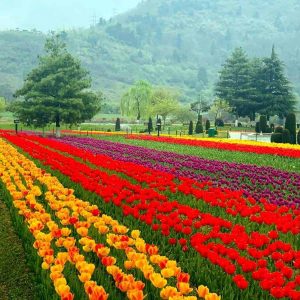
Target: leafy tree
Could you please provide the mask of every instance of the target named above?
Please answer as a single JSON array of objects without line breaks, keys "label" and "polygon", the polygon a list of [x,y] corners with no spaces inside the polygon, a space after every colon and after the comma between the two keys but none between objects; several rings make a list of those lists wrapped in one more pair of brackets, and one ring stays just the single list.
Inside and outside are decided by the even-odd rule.
[{"label": "leafy tree", "polygon": [[4,111],[5,111],[6,107],[6,102],[4,97],[0,97],[0,113]]},{"label": "leafy tree", "polygon": [[88,72],[81,67],[80,61],[74,58],[66,49],[66,47],[58,35],[54,36],[46,40],[45,47],[46,55],[39,58],[39,65],[29,73],[22,88],[15,93],[15,97],[23,97],[23,101],[16,102],[13,106],[13,110],[22,122],[39,127],[45,127],[48,123],[56,122],[57,136],[60,137],[60,128],[61,122],[72,125],[79,123],[92,118],[100,109],[100,99],[96,94],[88,90],[91,86],[91,80],[88,76]]},{"label": "leafy tree", "polygon": [[121,111],[123,115],[132,116],[136,116],[138,120],[147,116],[151,101],[152,89],[151,85],[145,81],[138,81],[122,96],[121,101]]},{"label": "leafy tree", "polygon": [[201,93],[198,97],[198,100],[195,102],[191,103],[191,110],[197,113],[198,118],[199,120],[199,118],[203,112],[207,112],[209,110],[210,106],[207,100],[206,101]]},{"label": "leafy tree", "polygon": [[259,112],[267,115],[268,116],[273,115],[277,115],[282,118],[288,114],[289,112],[294,110],[295,100],[295,96],[293,95],[291,85],[284,73],[284,66],[282,61],[278,58],[273,45],[271,57],[263,59],[263,65],[260,73],[257,79],[258,84],[257,89],[259,90],[259,94],[262,100],[262,107]]},{"label": "leafy tree", "polygon": [[189,109],[189,107],[179,106],[175,112],[174,113],[175,116],[177,120],[183,123],[185,123],[194,118],[195,116],[194,112]]},{"label": "leafy tree", "polygon": [[219,98],[216,98],[212,105],[210,109],[211,112],[214,113],[215,122],[215,126],[216,126],[216,122],[217,118],[221,118],[223,112],[231,112],[232,110],[232,109],[229,104],[226,100],[223,100]]},{"label": "leafy tree", "polygon": [[176,112],[178,108],[179,104],[178,99],[178,95],[172,91],[168,89],[164,88],[158,88],[153,91],[151,103],[151,110],[150,110],[152,114],[156,114],[162,116],[163,122],[164,127],[167,116]]},{"label": "leafy tree", "polygon": [[242,48],[236,48],[232,54],[230,58],[227,59],[220,73],[219,81],[216,86],[216,94],[218,97],[227,101],[231,107],[235,108],[235,111],[238,116],[245,116],[249,115],[249,99],[254,89],[251,86],[251,72],[250,63],[248,58],[246,54]]}]

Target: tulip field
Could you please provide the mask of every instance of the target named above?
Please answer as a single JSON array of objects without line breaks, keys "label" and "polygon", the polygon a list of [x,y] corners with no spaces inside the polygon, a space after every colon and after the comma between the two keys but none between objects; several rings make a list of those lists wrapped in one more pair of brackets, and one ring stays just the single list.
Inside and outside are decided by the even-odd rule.
[{"label": "tulip field", "polygon": [[[278,159],[299,166],[300,146],[278,146],[234,141],[210,140],[198,140],[138,135],[122,137],[123,143],[116,137],[88,137],[66,135],[59,139],[52,137],[42,137],[30,132],[16,135],[9,131],[0,131],[0,199],[9,209],[13,225],[19,236],[26,251],[38,290],[37,299],[91,300],[119,299],[220,300],[300,299],[300,168],[274,167],[272,161]],[[141,142],[191,148],[201,151],[217,150],[222,155],[223,149],[241,155],[257,155],[260,161],[252,164],[214,159],[180,152],[161,150],[139,145],[130,144],[131,140]]]}]

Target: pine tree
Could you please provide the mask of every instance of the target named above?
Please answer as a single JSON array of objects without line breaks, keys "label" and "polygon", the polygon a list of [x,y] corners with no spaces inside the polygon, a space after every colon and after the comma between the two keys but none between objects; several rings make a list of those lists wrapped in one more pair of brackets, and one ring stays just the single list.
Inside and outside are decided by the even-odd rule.
[{"label": "pine tree", "polygon": [[153,130],[153,122],[151,117],[149,117],[148,126],[148,133],[150,134]]},{"label": "pine tree", "polygon": [[284,63],[278,58],[273,45],[271,57],[263,59],[263,65],[261,70],[257,77],[257,81],[258,83],[256,87],[260,96],[261,100],[261,108],[259,112],[268,115],[266,116],[277,115],[282,118],[290,112],[294,110],[295,100],[289,80],[286,77],[284,73]]},{"label": "pine tree", "polygon": [[250,62],[246,54],[242,48],[237,48],[232,54],[231,56],[225,63],[222,70],[220,72],[220,76],[219,81],[216,86],[216,95],[220,98],[225,100],[229,103],[231,107],[235,108],[235,111],[238,116],[245,116],[249,115],[249,99],[253,92],[253,88],[251,86],[251,69]]},{"label": "pine tree", "polygon": [[293,113],[289,113],[286,118],[285,127],[285,128],[289,130],[290,134],[290,139],[292,144],[296,144],[296,115]]},{"label": "pine tree", "polygon": [[189,126],[188,134],[191,135],[193,135],[193,121],[190,121]]},{"label": "pine tree", "polygon": [[120,131],[121,129],[121,123],[120,125],[121,121],[120,123],[120,118],[117,118],[116,121],[115,127],[115,131]]},{"label": "pine tree", "polygon": [[39,127],[45,127],[48,123],[56,122],[56,130],[57,136],[60,136],[60,128],[61,122],[72,125],[77,124],[90,119],[100,110],[100,100],[99,96],[88,90],[91,86],[91,81],[87,71],[82,68],[79,60],[75,59],[67,50],[59,35],[54,35],[46,41],[45,47],[46,55],[39,58],[39,65],[29,73],[22,88],[16,92],[15,96],[20,96],[24,98],[24,101],[18,101],[13,108],[14,112],[22,122]]}]

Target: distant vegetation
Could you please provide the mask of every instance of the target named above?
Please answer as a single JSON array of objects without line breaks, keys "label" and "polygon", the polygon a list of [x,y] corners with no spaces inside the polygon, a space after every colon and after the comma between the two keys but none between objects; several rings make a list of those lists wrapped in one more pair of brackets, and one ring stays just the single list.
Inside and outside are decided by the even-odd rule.
[{"label": "distant vegetation", "polygon": [[[250,57],[269,57],[274,43],[278,55],[285,63],[288,77],[295,89],[300,94],[300,21],[299,16],[300,4],[298,0],[280,1],[253,1],[221,0],[216,1],[180,0],[149,0],[141,3],[135,10],[107,21],[100,19],[96,26],[86,29],[71,30],[63,33],[63,38],[70,52],[82,61],[83,66],[90,71],[93,81],[93,88],[103,90],[109,104],[104,108],[111,112],[117,112],[121,95],[137,80],[146,80],[152,84],[176,88],[181,96],[180,101],[184,103],[193,102],[201,91],[211,94],[218,77],[218,71],[236,47],[243,47]],[[21,87],[24,77],[37,63],[37,55],[41,53],[46,36],[40,32],[14,31],[0,32],[0,95],[10,99],[16,89]]]}]

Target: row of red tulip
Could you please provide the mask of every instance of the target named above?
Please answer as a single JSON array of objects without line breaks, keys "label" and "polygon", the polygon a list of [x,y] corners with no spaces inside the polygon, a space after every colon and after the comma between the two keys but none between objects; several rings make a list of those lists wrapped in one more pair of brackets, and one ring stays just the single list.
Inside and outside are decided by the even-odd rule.
[{"label": "row of red tulip", "polygon": [[275,155],[288,157],[295,158],[300,158],[300,148],[287,148],[272,146],[273,147],[255,144],[251,144],[231,143],[219,141],[212,141],[197,139],[199,140],[193,139],[178,138],[168,137],[160,137],[145,135],[130,135],[125,138],[132,139],[143,140],[175,144],[191,146],[197,147],[210,148],[231,151],[235,151],[252,153],[261,154]]},{"label": "row of red tulip", "polygon": [[55,141],[34,136],[26,136],[25,134],[24,138],[29,141],[34,141],[42,145],[52,148],[79,158],[101,168],[118,172],[123,173],[141,183],[146,183],[148,187],[160,191],[170,190],[173,193],[179,192],[188,195],[193,195],[197,200],[205,202],[211,206],[224,209],[228,215],[245,217],[251,222],[258,224],[263,224],[272,226],[275,225],[277,230],[283,233],[290,233],[297,235],[300,231],[300,209],[294,209],[283,206],[278,206],[268,203],[265,199],[261,199],[260,204],[252,198],[243,196],[243,191],[234,191],[213,187],[211,182],[200,182],[187,178],[181,177],[176,180],[174,175],[168,173],[155,170],[129,162],[123,162],[113,159],[106,155],[95,154],[78,148]]}]

